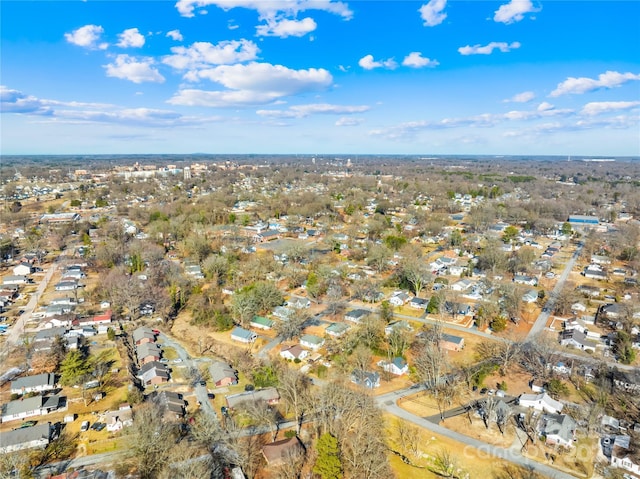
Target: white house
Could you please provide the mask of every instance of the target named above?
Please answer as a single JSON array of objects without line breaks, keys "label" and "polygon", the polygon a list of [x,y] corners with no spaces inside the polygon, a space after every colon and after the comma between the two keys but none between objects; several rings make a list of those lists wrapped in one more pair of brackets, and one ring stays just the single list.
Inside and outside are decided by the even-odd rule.
[{"label": "white house", "polygon": [[40,392],[55,389],[56,385],[55,378],[55,374],[51,373],[43,373],[40,374],[29,376],[19,378],[11,382],[11,393],[20,395],[35,392]]},{"label": "white house", "polygon": [[630,437],[626,435],[615,436],[611,454],[611,464],[616,467],[626,470],[637,476],[640,476],[640,462],[635,459],[629,454],[630,442]]},{"label": "white house", "polygon": [[540,432],[546,437],[546,444],[551,445],[558,445],[566,447],[572,447],[574,442],[577,425],[575,421],[570,416],[561,414],[549,414],[542,417]]},{"label": "white house", "polygon": [[33,273],[34,269],[32,265],[28,263],[21,263],[19,264],[13,268],[13,274],[17,276],[27,276]]},{"label": "white house", "polygon": [[14,420],[23,419],[36,416],[45,415],[57,410],[62,409],[61,405],[64,403],[59,396],[37,396],[18,399],[2,405],[2,422],[6,422]]},{"label": "white house", "polygon": [[394,306],[399,307],[403,305],[408,302],[411,298],[411,296],[407,293],[402,291],[398,291],[393,293],[393,294],[389,299],[389,303]]},{"label": "white house", "polygon": [[44,448],[49,444],[51,436],[51,423],[47,422],[30,427],[20,428],[2,433],[2,441],[0,441],[0,454],[6,454],[26,449],[39,448]]},{"label": "white house", "polygon": [[125,427],[130,427],[133,423],[133,419],[131,407],[127,404],[122,406],[116,411],[108,411],[105,415],[106,428],[108,432],[116,432],[121,430]]},{"label": "white house", "polygon": [[26,284],[28,281],[27,277],[23,275],[8,275],[10,276],[6,276],[3,280],[3,285],[17,285]]},{"label": "white house", "polygon": [[324,339],[314,335],[307,334],[300,337],[300,346],[306,347],[315,351],[319,349],[324,345],[325,341]]},{"label": "white house", "polygon": [[386,371],[392,374],[400,376],[408,373],[409,369],[407,362],[401,357],[396,357],[391,361],[381,360],[376,364],[381,367]]},{"label": "white house", "polygon": [[256,334],[251,331],[246,330],[240,327],[236,326],[231,333],[231,339],[234,340],[245,343],[250,343],[254,342],[257,338],[257,334]]},{"label": "white house", "polygon": [[563,404],[555,400],[545,393],[540,394],[522,394],[518,400],[519,405],[523,407],[529,407],[539,411],[543,411],[552,414],[559,414],[563,408]]},{"label": "white house", "polygon": [[299,309],[307,309],[311,306],[311,302],[308,298],[292,296],[287,302],[287,306],[292,308]]},{"label": "white house", "polygon": [[291,346],[283,346],[280,352],[280,356],[285,359],[290,360],[297,360],[295,359],[304,360],[310,353],[299,345],[293,345]]}]

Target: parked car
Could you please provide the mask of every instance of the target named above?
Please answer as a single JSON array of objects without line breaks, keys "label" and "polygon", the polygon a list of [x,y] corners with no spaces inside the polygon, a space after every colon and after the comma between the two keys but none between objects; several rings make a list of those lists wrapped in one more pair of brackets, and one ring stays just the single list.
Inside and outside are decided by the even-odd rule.
[{"label": "parked car", "polygon": [[104,429],[106,426],[106,424],[105,423],[95,422],[91,427],[92,430],[100,431]]},{"label": "parked car", "polygon": [[83,421],[81,426],[80,431],[83,432],[87,431],[89,429],[90,423],[89,421]]}]

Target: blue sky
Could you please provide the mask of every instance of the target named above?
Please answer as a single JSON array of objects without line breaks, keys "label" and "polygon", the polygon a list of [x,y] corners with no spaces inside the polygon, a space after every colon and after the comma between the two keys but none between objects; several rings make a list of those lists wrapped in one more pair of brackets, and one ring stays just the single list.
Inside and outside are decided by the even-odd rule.
[{"label": "blue sky", "polygon": [[640,156],[640,2],[632,1],[392,1],[270,0],[90,1],[1,1],[1,154],[201,153],[414,154],[581,155]]}]

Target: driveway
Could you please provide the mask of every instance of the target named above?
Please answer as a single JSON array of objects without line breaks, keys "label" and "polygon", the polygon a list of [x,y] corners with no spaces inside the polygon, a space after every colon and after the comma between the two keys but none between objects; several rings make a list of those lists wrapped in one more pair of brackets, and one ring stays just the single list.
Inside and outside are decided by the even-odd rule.
[{"label": "driveway", "polygon": [[[163,344],[173,348],[176,352],[182,361],[181,366],[191,369],[197,369],[197,359],[192,358],[181,344],[172,338],[161,332],[158,338]],[[204,412],[217,420],[217,415],[209,399],[206,385],[201,385],[200,383],[201,377],[195,377],[194,392],[202,410]]]}]

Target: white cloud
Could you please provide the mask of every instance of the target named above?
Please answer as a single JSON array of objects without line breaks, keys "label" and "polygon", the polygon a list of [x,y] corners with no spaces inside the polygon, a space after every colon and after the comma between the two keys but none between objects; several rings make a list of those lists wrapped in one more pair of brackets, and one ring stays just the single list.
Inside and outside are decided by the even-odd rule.
[{"label": "white cloud", "polygon": [[51,99],[39,99],[19,91],[0,86],[0,102],[3,113],[14,113],[32,115],[36,115],[41,118],[46,117],[50,122],[63,123],[107,123],[131,125],[142,127],[172,127],[207,123],[223,120],[218,117],[199,117],[185,116],[174,111],[148,108],[125,108],[111,104],[79,102],[75,101],[63,101]]},{"label": "white cloud", "polygon": [[116,55],[114,62],[103,66],[105,67],[107,76],[128,80],[135,83],[152,82],[159,83],[163,83],[165,79],[154,66],[154,62],[153,58],[147,57],[136,58],[125,54]]},{"label": "white cloud", "polygon": [[4,113],[20,113],[29,114],[46,115],[51,113],[51,109],[36,97],[30,95],[26,95],[22,92],[17,90],[7,88],[6,86],[0,86],[0,110]]},{"label": "white cloud", "polygon": [[535,8],[530,0],[512,0],[508,3],[500,6],[495,12],[494,21],[502,23],[509,24],[520,21],[524,18],[524,14],[539,11],[539,10]]},{"label": "white cloud", "polygon": [[306,70],[295,70],[279,65],[252,62],[248,64],[223,65],[208,69],[188,72],[185,76],[186,80],[194,81],[202,79],[207,79],[226,87],[228,91],[209,91],[193,89],[182,89],[168,101],[173,104],[210,106],[214,107],[245,106],[266,104],[287,96],[325,89],[331,85],[333,78],[327,70],[311,68]]},{"label": "white cloud", "polygon": [[137,28],[131,28],[123,31],[122,33],[118,34],[119,41],[116,45],[122,48],[130,48],[128,47],[138,48],[142,47],[145,43],[145,37],[141,34]]},{"label": "white cloud", "polygon": [[537,110],[537,111],[541,112],[553,110],[555,108],[554,105],[551,104],[547,102],[542,102],[538,105]]},{"label": "white cloud", "polygon": [[502,52],[508,52],[514,49],[520,48],[521,44],[518,42],[507,43],[505,42],[492,42],[484,46],[482,46],[479,44],[472,46],[467,45],[463,47],[458,48],[458,52],[463,55],[469,55],[482,54],[487,55],[492,54],[495,49],[497,49]]},{"label": "white cloud", "polygon": [[439,65],[439,62],[422,56],[421,52],[412,52],[403,59],[402,65],[414,68],[435,67]]},{"label": "white cloud", "polygon": [[564,82],[559,83],[556,88],[549,96],[556,97],[566,94],[581,94],[600,89],[608,89],[617,87],[629,81],[640,80],[640,74],[626,73],[622,73],[614,71],[608,71],[599,75],[597,79],[582,77],[578,78],[572,77],[567,78]]},{"label": "white cloud", "polygon": [[335,122],[335,126],[341,127],[350,126],[356,126],[362,124],[365,120],[361,118],[347,117],[342,117]]},{"label": "white cloud", "polygon": [[223,41],[215,45],[208,42],[196,42],[188,47],[179,46],[170,48],[173,54],[165,57],[162,62],[178,70],[191,70],[208,67],[214,65],[231,64],[255,60],[259,51],[257,46],[253,41],[242,39],[241,40]]},{"label": "white cloud", "polygon": [[390,58],[386,60],[379,61],[375,61],[373,55],[369,54],[360,59],[358,63],[363,69],[370,70],[377,68],[394,69],[398,66],[397,65],[394,59]]},{"label": "white cloud", "polygon": [[349,114],[360,113],[368,111],[370,107],[365,105],[355,106],[324,104],[308,104],[306,105],[300,105],[292,106],[287,110],[258,110],[256,113],[261,116],[273,118],[303,118],[315,114]]},{"label": "white cloud", "polygon": [[530,91],[526,91],[517,94],[512,97],[508,99],[504,100],[504,102],[527,103],[535,98],[535,93]]},{"label": "white cloud", "polygon": [[611,112],[632,109],[640,106],[640,101],[612,101],[608,102],[592,102],[585,104],[580,113],[583,115],[594,116]]},{"label": "white cloud", "polygon": [[104,50],[108,47],[108,43],[100,43],[99,41],[104,31],[103,27],[97,25],[89,24],[72,31],[72,32],[63,34],[68,43],[90,49],[100,49]]},{"label": "white cloud", "polygon": [[175,6],[181,15],[187,17],[193,17],[195,9],[213,5],[225,10],[229,10],[233,8],[244,8],[254,10],[258,12],[263,16],[274,16],[279,12],[292,16],[300,12],[310,10],[315,10],[324,11],[338,15],[346,19],[350,19],[353,13],[344,2],[328,0],[178,0]]},{"label": "white cloud", "polygon": [[443,12],[447,4],[447,0],[431,0],[426,4],[422,5],[419,10],[424,26],[435,26],[440,24],[447,18],[447,14]]},{"label": "white cloud", "polygon": [[183,40],[183,36],[179,30],[175,29],[168,32],[167,32],[166,36],[176,41],[181,41]]},{"label": "white cloud", "polygon": [[301,37],[312,31],[316,30],[317,26],[316,22],[310,17],[307,17],[301,20],[297,20],[270,18],[265,19],[267,23],[256,27],[256,34],[259,36],[273,36],[282,38],[286,38],[290,36],[297,37]]}]

